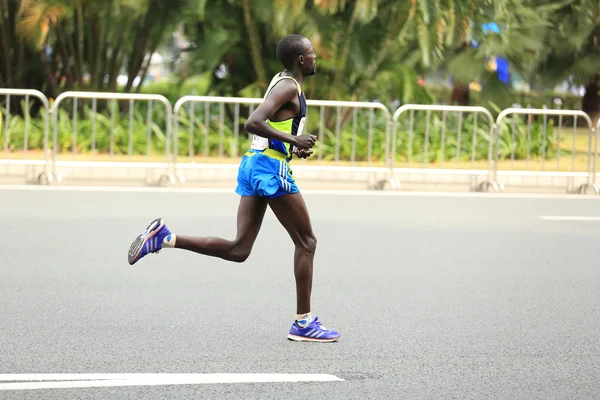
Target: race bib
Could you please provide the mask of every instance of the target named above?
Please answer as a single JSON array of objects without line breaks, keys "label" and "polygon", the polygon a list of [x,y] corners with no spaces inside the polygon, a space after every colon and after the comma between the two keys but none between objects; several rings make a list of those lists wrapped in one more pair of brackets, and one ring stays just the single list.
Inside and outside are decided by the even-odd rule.
[{"label": "race bib", "polygon": [[[261,151],[267,149],[269,146],[269,139],[254,134],[253,137],[250,148],[252,149]],[[305,126],[306,118],[305,116],[300,120],[297,131],[297,136],[302,135]],[[294,146],[290,146],[290,150],[293,151]]]},{"label": "race bib", "polygon": [[251,144],[251,149],[258,150],[262,151],[263,150],[267,149],[269,145],[269,142],[267,138],[264,138],[253,134],[253,138]]},{"label": "race bib", "polygon": [[297,136],[302,135],[303,131],[305,125],[306,117],[303,117],[300,121],[299,126],[298,124]]},{"label": "race bib", "polygon": [[[306,118],[307,117],[303,117],[300,121],[297,129],[297,133],[296,136],[298,136],[302,135],[305,126]],[[290,151],[293,152],[295,151],[296,147],[294,146],[290,146]]]}]

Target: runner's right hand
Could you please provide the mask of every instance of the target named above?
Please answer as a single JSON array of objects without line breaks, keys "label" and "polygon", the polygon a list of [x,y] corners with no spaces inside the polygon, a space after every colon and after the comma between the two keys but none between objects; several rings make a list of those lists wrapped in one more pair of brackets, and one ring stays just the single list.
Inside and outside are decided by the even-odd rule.
[{"label": "runner's right hand", "polygon": [[306,134],[308,135],[303,135],[295,136],[295,141],[294,146],[300,149],[307,149],[311,148],[315,145],[316,141],[316,136]]}]

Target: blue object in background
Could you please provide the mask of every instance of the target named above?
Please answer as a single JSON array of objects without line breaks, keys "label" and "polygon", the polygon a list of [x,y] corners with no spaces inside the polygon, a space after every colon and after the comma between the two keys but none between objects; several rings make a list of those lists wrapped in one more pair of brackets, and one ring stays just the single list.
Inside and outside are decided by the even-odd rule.
[{"label": "blue object in background", "polygon": [[[510,66],[508,60],[502,57],[496,57],[495,61],[496,65],[496,73],[499,80],[505,84],[509,84],[510,78]],[[482,24],[482,28],[485,35],[486,35],[490,32],[495,33],[500,33],[500,29],[495,22],[491,22]],[[472,47],[476,48],[480,44],[476,41],[472,39]]]},{"label": "blue object in background", "polygon": [[[502,57],[495,57],[496,70],[496,74],[498,79],[505,84],[509,84],[510,80],[510,66],[509,62],[506,58]],[[500,33],[500,29],[498,25],[494,22],[482,24],[483,33],[486,35],[491,32],[492,33]],[[473,38],[471,41],[471,48],[479,48],[479,42]]]},{"label": "blue object in background", "polygon": [[496,60],[496,70],[497,76],[499,80],[506,84],[508,84],[510,79],[509,62],[505,58],[501,57],[497,57]]},{"label": "blue object in background", "polygon": [[493,22],[485,24],[482,24],[482,29],[483,27],[484,34],[486,34],[490,31],[494,33],[500,33],[500,30],[497,24]]}]

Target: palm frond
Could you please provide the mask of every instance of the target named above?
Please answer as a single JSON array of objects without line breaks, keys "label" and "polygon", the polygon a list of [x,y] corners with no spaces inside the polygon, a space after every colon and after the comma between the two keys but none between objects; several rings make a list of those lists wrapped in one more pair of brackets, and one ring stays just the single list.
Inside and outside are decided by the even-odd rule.
[{"label": "palm frond", "polygon": [[573,64],[569,69],[575,81],[581,83],[585,83],[592,80],[599,75],[598,65],[600,65],[600,54],[589,54],[589,55],[582,57],[577,58]]},{"label": "palm frond", "polygon": [[345,9],[347,1],[345,0],[313,0],[313,3],[316,9],[321,13],[325,15],[332,15]]},{"label": "palm frond", "polygon": [[422,53],[422,57],[423,63],[425,67],[429,67],[431,63],[430,44],[430,35],[428,26],[423,17],[419,16],[417,19],[417,36],[419,45]]},{"label": "palm frond", "polygon": [[430,4],[429,0],[419,0],[419,8],[421,12],[423,20],[425,24],[429,24],[430,22],[431,17],[430,12]]},{"label": "palm frond", "polygon": [[449,0],[449,8],[447,14],[447,32],[445,44],[446,46],[450,46],[453,44],[456,37],[455,34],[457,17],[456,12],[456,6],[454,0]]},{"label": "palm frond", "polygon": [[65,1],[55,0],[26,0],[21,5],[21,18],[19,22],[19,33],[34,49],[40,49],[46,40],[51,27],[56,24],[69,15],[70,9],[69,5]]},{"label": "palm frond", "polygon": [[357,16],[358,21],[362,23],[368,23],[372,21],[377,15],[378,7],[378,0],[357,0],[355,7],[356,7]]},{"label": "palm frond", "polygon": [[453,76],[458,83],[467,84],[479,77],[484,73],[486,65],[483,57],[474,49],[467,49],[453,58],[448,64],[448,70]]}]

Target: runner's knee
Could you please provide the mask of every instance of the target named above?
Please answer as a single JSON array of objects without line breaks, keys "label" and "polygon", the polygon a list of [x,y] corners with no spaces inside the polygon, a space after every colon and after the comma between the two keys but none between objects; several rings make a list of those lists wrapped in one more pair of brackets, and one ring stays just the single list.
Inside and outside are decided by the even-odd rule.
[{"label": "runner's knee", "polygon": [[251,252],[252,247],[242,242],[236,241],[233,244],[232,252],[231,250],[230,255],[230,261],[235,262],[241,263],[246,261],[249,256]]},{"label": "runner's knee", "polygon": [[250,254],[250,250],[240,249],[241,250],[235,249],[230,255],[230,261],[240,263],[242,263],[246,261]]},{"label": "runner's knee", "polygon": [[307,235],[299,238],[299,239],[295,245],[308,253],[315,253],[317,245],[317,239],[314,234],[310,234],[312,235]]}]

